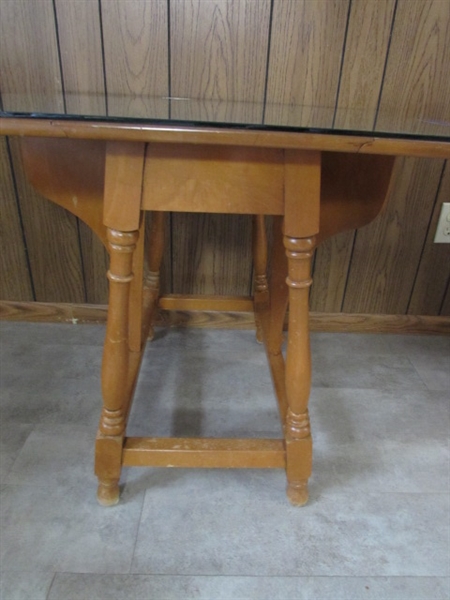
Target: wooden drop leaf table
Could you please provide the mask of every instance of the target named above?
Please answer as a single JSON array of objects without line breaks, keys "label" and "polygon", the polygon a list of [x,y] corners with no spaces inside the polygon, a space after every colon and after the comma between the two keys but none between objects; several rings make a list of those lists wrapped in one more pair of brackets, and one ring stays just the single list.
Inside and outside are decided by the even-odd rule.
[{"label": "wooden drop leaf table", "polygon": [[[1,134],[20,137],[23,165],[29,181],[40,194],[78,216],[98,235],[110,253],[109,306],[102,369],[103,404],[95,447],[95,470],[99,480],[98,501],[105,506],[118,502],[121,466],[236,468],[282,468],[286,470],[288,499],[296,506],[306,503],[312,464],[312,443],[308,410],[311,381],[311,363],[308,326],[308,303],[311,280],[311,262],[316,245],[332,235],[370,223],[381,210],[387,194],[395,156],[450,157],[449,124],[437,126],[414,123],[405,131],[363,132],[289,128],[278,124],[218,123],[159,121],[120,115],[115,117],[1,112]],[[283,439],[232,439],[127,437],[126,426],[146,340],[152,335],[152,322],[158,307],[173,310],[247,311],[254,308],[257,339],[264,343],[284,433]],[[164,218],[168,211],[245,214],[253,215],[254,295],[250,298],[217,297],[159,296],[159,274],[164,244]],[[270,274],[267,270],[268,258],[265,216],[273,216],[273,238]],[[144,211],[152,211],[150,242],[145,248]],[[289,304],[286,359],[282,354],[283,324]]]}]

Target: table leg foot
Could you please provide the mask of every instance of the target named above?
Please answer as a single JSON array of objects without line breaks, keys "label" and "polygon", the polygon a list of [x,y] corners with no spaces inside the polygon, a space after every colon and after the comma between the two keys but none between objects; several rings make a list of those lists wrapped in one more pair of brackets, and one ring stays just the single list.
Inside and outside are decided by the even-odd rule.
[{"label": "table leg foot", "polygon": [[309,495],[308,490],[308,480],[301,480],[303,481],[289,482],[287,488],[287,496],[291,504],[295,506],[302,506],[306,504],[308,500]]},{"label": "table leg foot", "polygon": [[108,479],[99,480],[97,495],[98,503],[102,506],[111,506],[116,505],[119,501],[119,479],[106,480]]}]

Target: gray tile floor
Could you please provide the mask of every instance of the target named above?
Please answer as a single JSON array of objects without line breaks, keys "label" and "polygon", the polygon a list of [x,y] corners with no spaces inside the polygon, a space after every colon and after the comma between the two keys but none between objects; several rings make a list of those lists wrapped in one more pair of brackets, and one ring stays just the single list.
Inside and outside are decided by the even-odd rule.
[{"label": "gray tile floor", "polygon": [[[102,326],[1,323],[1,450],[0,455],[1,573],[1,600],[149,599],[256,600],[449,599],[449,448],[450,338],[436,337],[340,334],[313,334],[312,342],[314,372],[311,408],[315,455],[309,505],[293,509],[285,499],[285,480],[282,471],[124,469],[122,503],[106,510],[96,504],[92,452],[100,405],[99,371],[104,330]],[[163,330],[148,347],[130,423],[131,435],[280,436],[280,428],[263,350],[250,331]]]}]

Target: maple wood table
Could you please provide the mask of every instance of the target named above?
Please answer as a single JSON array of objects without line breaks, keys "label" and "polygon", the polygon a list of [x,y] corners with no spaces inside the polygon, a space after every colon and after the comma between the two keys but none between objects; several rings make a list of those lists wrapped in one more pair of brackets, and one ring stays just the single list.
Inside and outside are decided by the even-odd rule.
[{"label": "maple wood table", "polygon": [[[450,157],[450,139],[444,136],[391,133],[315,131],[256,125],[222,125],[107,118],[99,119],[58,115],[2,113],[0,124],[2,135],[20,136],[25,173],[37,191],[83,220],[101,238],[110,253],[108,317],[102,367],[103,404],[96,443],[96,472],[99,481],[98,498],[102,505],[111,505],[119,500],[119,480],[122,466],[252,468],[286,468],[287,494],[292,504],[303,505],[308,497],[307,485],[312,463],[312,444],[308,411],[311,377],[308,323],[308,300],[311,283],[311,260],[317,243],[343,230],[357,228],[371,221],[383,207],[396,155]],[[265,345],[284,433],[284,439],[127,438],[126,425],[145,344],[151,333],[152,320],[157,306],[168,309],[246,311],[253,306],[258,339]],[[159,274],[164,242],[164,216],[167,211],[253,214],[254,294],[252,298],[159,296]],[[264,215],[274,215],[272,270],[267,274],[267,246]],[[152,230],[148,249],[144,249],[144,211],[152,211]],[[286,361],[281,351],[283,323],[289,303],[289,317]]]}]

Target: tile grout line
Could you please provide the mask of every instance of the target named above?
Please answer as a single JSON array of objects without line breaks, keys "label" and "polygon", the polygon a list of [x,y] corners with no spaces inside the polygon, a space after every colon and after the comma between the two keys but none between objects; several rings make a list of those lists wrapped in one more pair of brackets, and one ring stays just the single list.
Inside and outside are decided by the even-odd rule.
[{"label": "tile grout line", "polygon": [[[136,530],[135,538],[131,555],[129,569],[127,574],[132,575],[132,569],[135,556],[140,529],[142,518],[145,501],[146,496],[148,490],[144,490],[142,501],[138,520]],[[122,492],[123,494],[123,489]]]},{"label": "tile grout line", "polygon": [[49,600],[51,591],[52,588],[56,578],[57,572],[54,572],[53,575],[49,588],[46,595],[46,600]]}]

